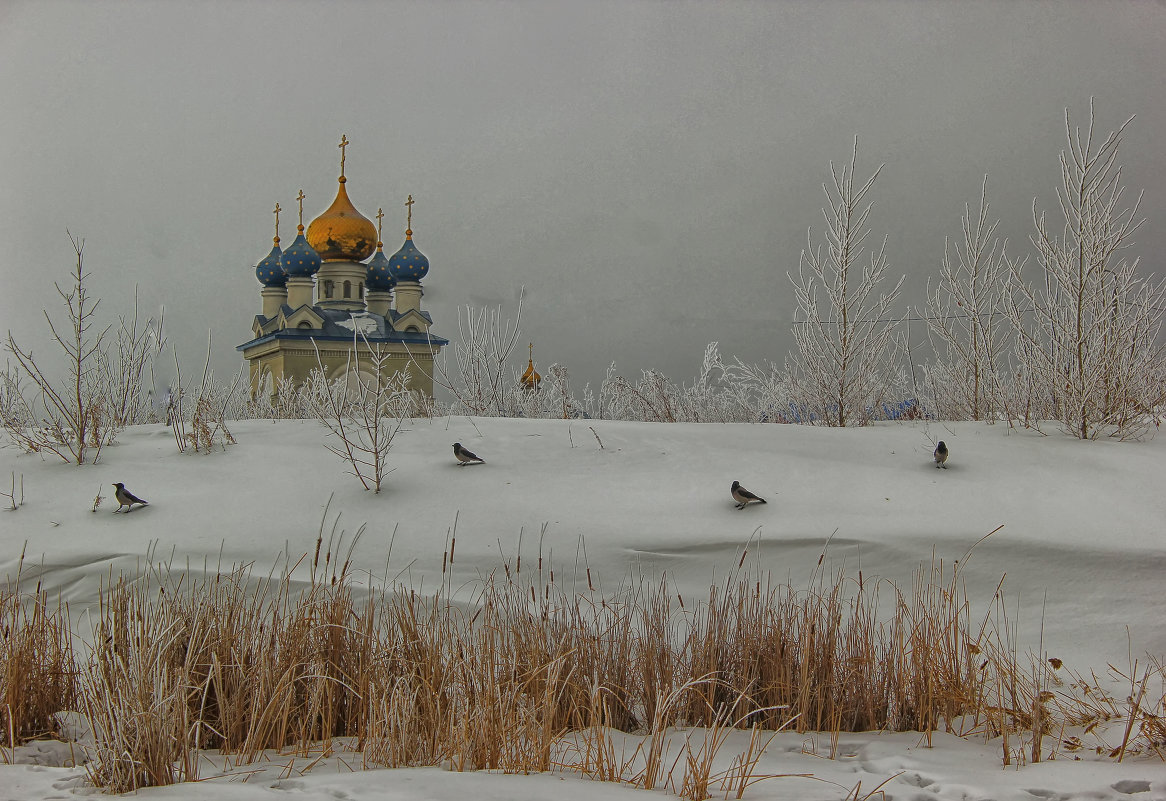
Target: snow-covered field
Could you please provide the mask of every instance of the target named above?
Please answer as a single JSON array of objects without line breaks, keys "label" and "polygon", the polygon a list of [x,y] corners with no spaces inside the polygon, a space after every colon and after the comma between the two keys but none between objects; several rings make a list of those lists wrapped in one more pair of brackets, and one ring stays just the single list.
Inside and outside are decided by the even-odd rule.
[{"label": "snow-covered field", "polygon": [[[0,516],[0,574],[13,575],[25,549],[24,579],[62,596],[77,619],[96,600],[102,579],[142,566],[148,553],[191,568],[253,562],[261,575],[283,555],[312,552],[328,505],[327,527],[365,531],[354,554],[358,575],[395,579],[418,589],[437,586],[448,536],[457,524],[453,587],[467,585],[516,558],[520,540],[524,560],[537,558],[539,546],[568,588],[588,566],[603,590],[613,590],[630,578],[668,576],[682,596],[696,603],[736,568],[748,543],[748,564],[796,587],[810,575],[825,550],[825,569],[908,583],[920,562],[963,560],[975,542],[1001,525],[960,567],[972,605],[986,610],[1001,579],[1024,649],[1038,650],[1085,673],[1166,656],[1166,439],[1140,443],[1076,442],[1049,426],[1049,435],[981,424],[902,423],[843,429],[778,425],[660,424],[577,421],[445,418],[415,421],[400,432],[389,457],[392,472],[381,495],[368,494],[322,446],[325,431],[312,421],[249,421],[230,424],[239,444],[211,454],[178,453],[169,428],[133,427],[102,452],[101,464],[76,467],[0,449],[0,490],[23,478],[24,505]],[[826,759],[827,736],[778,734],[757,767],[757,774],[799,774],[769,779],[747,789],[744,798],[860,799],[880,785],[889,799],[1166,799],[1166,762],[1145,755],[1115,763],[1084,750],[1035,765],[1002,767],[1000,742],[936,734],[929,746],[918,734],[842,733],[836,760]],[[299,798],[453,799],[467,796],[515,799],[628,797],[645,791],[558,774],[520,777],[457,773],[438,769],[350,772],[353,761],[340,753],[320,760],[274,755],[267,766],[243,766],[226,778],[140,792],[146,798],[252,799],[292,792]],[[0,764],[0,799],[50,799],[85,791],[83,768]],[[129,514],[112,514],[116,480],[151,503]],[[737,511],[728,491],[734,478],[769,502]],[[59,761],[60,746],[18,748],[17,759]],[[485,458],[487,464],[458,467],[451,453],[456,440]],[[952,449],[948,470],[935,469],[930,453],[939,438]],[[212,777],[215,754],[201,774]],[[1161,698],[1161,681],[1147,692]],[[91,512],[98,491],[105,500]]]}]

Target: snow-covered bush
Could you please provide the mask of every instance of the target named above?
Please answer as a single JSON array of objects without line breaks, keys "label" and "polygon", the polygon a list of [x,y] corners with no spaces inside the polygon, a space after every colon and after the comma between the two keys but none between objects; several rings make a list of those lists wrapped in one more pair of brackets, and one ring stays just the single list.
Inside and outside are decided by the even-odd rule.
[{"label": "snow-covered bush", "polygon": [[246,397],[242,380],[244,368],[240,367],[234,374],[230,384],[223,385],[216,382],[210,365],[212,349],[210,336],[208,333],[207,354],[200,384],[188,400],[187,395],[190,391],[183,383],[180,363],[175,355],[176,385],[169,391],[165,422],[172,428],[179,452],[184,452],[188,446],[199,452],[210,453],[217,444],[224,451],[228,444],[235,444],[235,440],[227,425],[227,421],[246,416]]},{"label": "snow-covered bush", "polygon": [[167,342],[164,333],[164,312],[157,318],[141,319],[136,293],[131,317],[120,316],[111,347],[99,348],[95,353],[97,379],[99,383],[99,392],[104,399],[113,427],[117,429],[152,421],[152,403],[154,379],[154,365]]},{"label": "snow-covered bush", "polygon": [[[520,293],[516,320],[503,319],[501,307],[476,309],[468,305],[459,309],[458,336],[433,362],[433,386],[443,388],[450,396],[449,413],[476,416],[505,416],[514,406],[514,393],[520,390],[520,385],[514,378],[514,371],[509,361],[518,340],[522,309],[522,298]],[[448,353],[451,349],[454,357],[454,368],[448,366]],[[413,361],[419,369],[424,369],[420,363]]]},{"label": "snow-covered bush", "polygon": [[576,398],[571,385],[569,373],[565,366],[557,363],[551,365],[535,387],[524,386],[516,375],[514,382],[518,389],[510,394],[512,410],[512,415],[531,418],[577,419],[592,416],[588,413],[586,401]]},{"label": "snow-covered bush", "polygon": [[616,372],[614,362],[609,368],[599,394],[598,412],[600,417],[609,419],[664,422],[787,422],[785,415],[789,397],[787,377],[771,364],[768,369],[746,365],[739,360],[727,365],[720,356],[718,342],[711,342],[705,348],[700,371],[690,384],[678,384],[658,371],[645,369],[635,384]]},{"label": "snow-covered bush", "polygon": [[622,420],[635,420],[651,422],[677,422],[676,402],[680,389],[663,374],[655,370],[644,370],[635,384],[615,372],[615,363],[611,364],[600,390],[600,400],[602,415],[605,419]]},{"label": "snow-covered bush", "polygon": [[788,364],[779,365],[771,362],[764,366],[745,364],[738,359],[730,369],[732,378],[729,382],[731,396],[744,410],[749,422],[797,423],[808,424],[815,422],[815,417],[808,407],[796,401],[796,382]]}]

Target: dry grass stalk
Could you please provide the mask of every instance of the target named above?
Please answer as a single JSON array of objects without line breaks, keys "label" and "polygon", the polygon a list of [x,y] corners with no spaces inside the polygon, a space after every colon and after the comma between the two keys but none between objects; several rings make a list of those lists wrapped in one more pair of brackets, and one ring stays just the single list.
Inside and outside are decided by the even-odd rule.
[{"label": "dry grass stalk", "polygon": [[[754,784],[764,780],[784,776],[777,774],[760,774],[756,772],[758,762],[768,746],[781,730],[770,732],[763,744],[761,740],[761,727],[755,723],[750,730],[750,740],[746,750],[734,758],[729,768],[717,777],[726,797],[732,792],[737,799],[742,798],[746,789]],[[806,775],[798,775],[805,779]]]},{"label": "dry grass stalk", "polygon": [[7,493],[0,492],[0,496],[8,499],[9,503],[9,507],[3,511],[16,511],[24,502],[24,488],[23,473],[22,473],[18,484],[14,470],[12,474],[11,491]]},{"label": "dry grass stalk", "polygon": [[[727,795],[735,787],[737,799],[741,797],[746,787],[765,778],[754,776],[756,764],[768,743],[757,748],[758,726],[753,724],[749,747],[746,752],[735,758],[727,770],[714,773],[713,766],[731,731],[744,727],[747,719],[753,716],[753,711],[737,717],[736,710],[747,698],[740,692],[732,705],[724,705],[715,710],[711,724],[704,728],[701,745],[694,751],[692,746],[693,732],[689,732],[685,739],[685,768],[679,795],[692,801],[702,801],[710,796],[709,789],[713,782],[718,782]],[[777,735],[774,731],[768,740]]]}]

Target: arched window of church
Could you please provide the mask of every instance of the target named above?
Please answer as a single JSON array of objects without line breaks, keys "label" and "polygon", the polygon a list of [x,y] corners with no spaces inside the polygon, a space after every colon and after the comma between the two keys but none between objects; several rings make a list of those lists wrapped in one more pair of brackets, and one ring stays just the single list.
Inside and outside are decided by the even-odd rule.
[{"label": "arched window of church", "polygon": [[324,293],[325,298],[329,299],[333,297],[333,291],[334,283],[330,280],[326,280],[324,283]]},{"label": "arched window of church", "polygon": [[365,297],[364,292],[364,286],[362,281],[358,285],[358,294],[359,298],[363,299]]},{"label": "arched window of church", "polygon": [[419,329],[415,326],[413,325],[409,325],[405,330],[405,332],[409,332],[418,333]]},{"label": "arched window of church", "polygon": [[351,282],[347,280],[343,284],[343,297],[347,299],[351,297]]},{"label": "arched window of church", "polygon": [[302,321],[298,324],[297,328],[302,329],[311,329],[312,327],[311,323],[307,321]]}]

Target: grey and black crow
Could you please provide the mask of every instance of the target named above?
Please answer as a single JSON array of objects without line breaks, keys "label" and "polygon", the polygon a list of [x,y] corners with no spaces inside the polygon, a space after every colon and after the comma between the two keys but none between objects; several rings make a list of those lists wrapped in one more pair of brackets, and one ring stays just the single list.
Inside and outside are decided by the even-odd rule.
[{"label": "grey and black crow", "polygon": [[472,452],[462,447],[460,443],[453,443],[453,452],[458,461],[460,466],[470,463],[483,463],[486,461]]},{"label": "grey and black crow", "polygon": [[766,504],[766,500],[758,496],[741,486],[739,482],[734,480],[731,487],[731,494],[734,500],[738,501],[736,508],[741,509],[752,502],[756,502]]},{"label": "grey and black crow", "polygon": [[937,468],[941,467],[946,469],[946,462],[949,456],[949,452],[945,442],[941,440],[938,442],[933,455]]},{"label": "grey and black crow", "polygon": [[148,502],[139,498],[126,489],[122,483],[119,482],[112,485],[115,487],[115,498],[119,501],[119,506],[115,513],[121,511],[122,507],[126,507],[126,512],[132,511],[134,503],[143,506],[148,505]]}]

